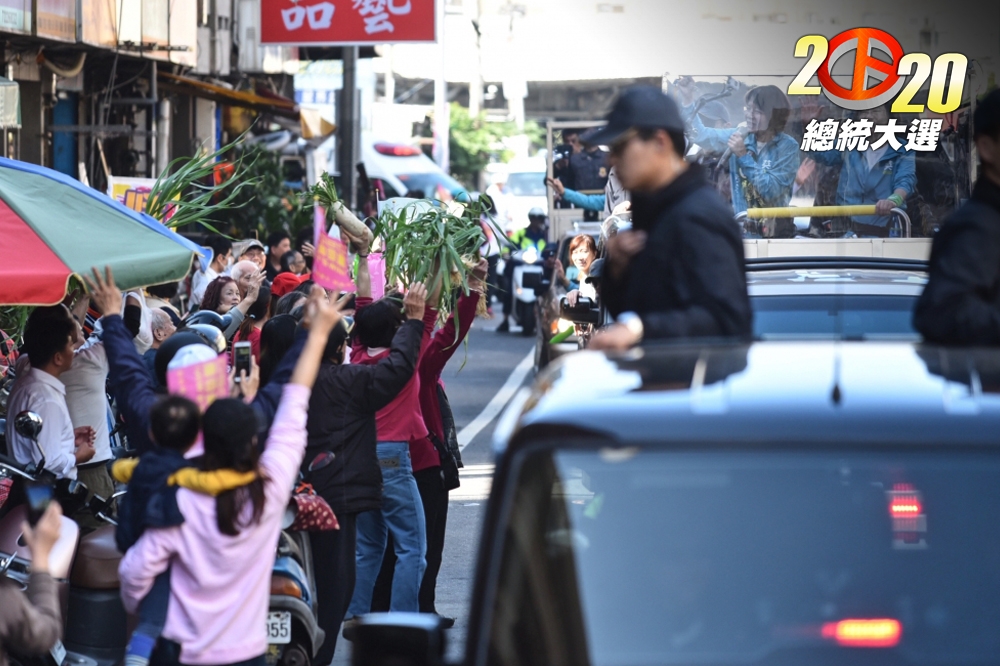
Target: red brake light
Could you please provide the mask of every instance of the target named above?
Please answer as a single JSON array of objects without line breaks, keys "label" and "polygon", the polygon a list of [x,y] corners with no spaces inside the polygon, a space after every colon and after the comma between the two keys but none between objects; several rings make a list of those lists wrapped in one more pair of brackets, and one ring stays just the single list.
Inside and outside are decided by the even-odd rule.
[{"label": "red brake light", "polygon": [[373,146],[379,154],[391,156],[417,156],[421,154],[420,150],[412,146],[401,144],[377,143]]},{"label": "red brake light", "polygon": [[901,637],[902,629],[898,619],[847,619],[836,622],[825,623],[822,627],[822,638],[836,641],[838,645],[849,647],[888,648],[898,645]]},{"label": "red brake light", "polygon": [[890,512],[893,517],[911,516],[915,516],[922,513],[922,505],[916,497],[902,498],[904,497],[897,497],[892,500],[890,504]]}]

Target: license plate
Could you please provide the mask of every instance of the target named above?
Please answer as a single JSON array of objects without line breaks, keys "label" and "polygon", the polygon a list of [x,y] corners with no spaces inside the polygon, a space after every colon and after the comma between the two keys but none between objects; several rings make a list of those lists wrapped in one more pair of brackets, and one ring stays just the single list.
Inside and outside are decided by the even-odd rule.
[{"label": "license plate", "polygon": [[66,650],[61,641],[58,641],[50,650],[50,654],[57,665],[62,665],[67,655]]},{"label": "license plate", "polygon": [[282,611],[278,612],[268,612],[267,625],[268,642],[271,644],[287,644],[291,642],[291,613],[287,611]]}]

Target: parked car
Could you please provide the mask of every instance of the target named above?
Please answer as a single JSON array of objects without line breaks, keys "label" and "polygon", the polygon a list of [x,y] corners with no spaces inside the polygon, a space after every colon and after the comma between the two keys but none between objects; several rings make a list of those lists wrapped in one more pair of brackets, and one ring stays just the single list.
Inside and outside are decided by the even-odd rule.
[{"label": "parked car", "polygon": [[548,209],[547,189],[544,182],[546,175],[544,159],[534,158],[521,161],[517,161],[509,163],[502,189],[503,201],[498,204],[505,218],[500,221],[505,231],[509,233],[528,226],[528,212],[533,208],[539,208],[547,213]]},{"label": "parked car", "polygon": [[446,173],[417,147],[408,144],[380,141],[364,134],[362,138],[362,156],[370,181],[381,188],[385,198],[401,197],[416,191],[423,193],[424,197],[446,201],[469,196],[467,190],[457,181]]},{"label": "parked car", "polygon": [[[653,345],[616,357],[589,351],[565,356],[516,397],[496,428],[497,465],[483,526],[468,626],[465,666],[568,664],[992,664],[1000,650],[1000,576],[1000,443],[1000,352],[881,342],[761,342],[747,345]],[[445,633],[434,623],[389,615],[370,619],[354,648],[363,656],[373,644],[397,653],[398,663],[436,663],[415,658],[433,653]],[[405,635],[409,637],[388,648],[390,637]]]}]

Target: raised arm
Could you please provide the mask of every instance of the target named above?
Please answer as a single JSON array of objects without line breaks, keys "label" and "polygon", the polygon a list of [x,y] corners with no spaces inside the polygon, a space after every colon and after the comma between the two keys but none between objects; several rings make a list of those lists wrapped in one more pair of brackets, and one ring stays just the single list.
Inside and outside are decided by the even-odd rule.
[{"label": "raised arm", "polygon": [[154,447],[149,435],[149,419],[150,409],[157,398],[155,385],[136,349],[131,335],[118,312],[121,306],[122,296],[114,281],[111,269],[107,267],[103,278],[97,269],[93,269],[93,279],[84,276],[95,307],[102,314],[103,342],[109,365],[109,376],[118,407],[124,416],[130,442],[141,453]]},{"label": "raised arm", "polygon": [[306,424],[309,399],[327,343],[331,330],[341,319],[340,312],[347,300],[347,295],[332,306],[327,302],[324,290],[320,287],[314,286],[307,305],[304,326],[308,328],[309,334],[288,384],[284,388],[281,401],[260,464],[275,487],[282,493],[290,492],[303,458],[307,439]]},{"label": "raised arm", "polygon": [[455,313],[450,316],[442,328],[437,331],[421,356],[418,369],[422,377],[438,377],[467,335],[475,319],[478,304],[480,300],[488,267],[488,262],[484,258],[476,265],[470,280],[470,293],[462,295],[459,299]]},{"label": "raised arm", "polygon": [[408,319],[395,334],[389,354],[374,365],[365,367],[368,374],[364,392],[361,397],[364,408],[374,412],[390,404],[410,380],[415,372],[424,331],[424,319],[427,289],[421,284],[416,284],[411,287],[404,300],[404,305]]}]

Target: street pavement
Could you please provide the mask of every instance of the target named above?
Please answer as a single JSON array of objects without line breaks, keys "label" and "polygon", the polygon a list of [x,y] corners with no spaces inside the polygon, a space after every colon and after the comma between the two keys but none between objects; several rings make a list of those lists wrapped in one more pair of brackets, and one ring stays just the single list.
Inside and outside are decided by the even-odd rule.
[{"label": "street pavement", "polygon": [[[498,317],[490,321],[477,319],[468,337],[468,347],[459,349],[442,375],[454,414],[461,444],[465,444],[463,451],[462,487],[451,492],[445,550],[437,587],[437,609],[441,614],[457,618],[456,626],[447,632],[449,657],[457,658],[463,655],[469,605],[481,524],[492,478],[493,467],[491,443],[498,405],[502,407],[518,387],[533,380],[530,362],[534,347],[534,337],[521,337],[516,327],[512,333],[498,334],[492,330],[500,323]],[[333,664],[350,664],[350,642],[340,640]]]}]

